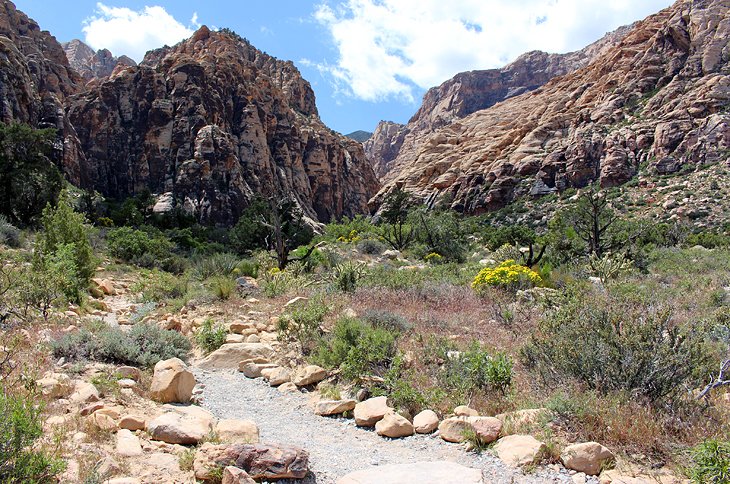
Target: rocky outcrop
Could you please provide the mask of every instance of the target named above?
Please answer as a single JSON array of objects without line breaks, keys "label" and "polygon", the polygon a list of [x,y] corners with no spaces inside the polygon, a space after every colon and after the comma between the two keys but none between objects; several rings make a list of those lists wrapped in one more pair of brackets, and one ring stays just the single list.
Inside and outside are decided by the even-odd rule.
[{"label": "rocky outcrop", "polygon": [[572,187],[581,187],[597,179],[606,188],[631,180],[641,165],[658,174],[673,173],[727,160],[730,146],[730,53],[726,40],[730,32],[730,3],[726,0],[680,0],[671,7],[638,23],[619,44],[606,50],[585,68],[553,80],[539,89],[508,100],[454,122],[434,132],[412,157],[400,160],[399,168],[387,185],[373,201],[374,206],[395,186],[403,186],[429,203],[439,199],[449,200],[455,210],[472,214],[500,208],[521,196],[537,196]]},{"label": "rocky outcrop", "polygon": [[109,50],[105,49],[95,51],[89,46],[80,40],[75,39],[71,41],[61,44],[66,54],[69,64],[86,82],[98,79],[107,78],[113,74],[116,69],[121,69],[127,67],[133,67],[138,64],[132,59],[126,56],[115,57]]},{"label": "rocky outcrop", "polygon": [[421,107],[406,125],[383,121],[378,125],[373,135],[365,144],[366,153],[378,177],[387,181],[393,178],[389,174],[401,161],[406,163],[411,158],[434,131],[477,111],[485,109],[505,100],[539,88],[552,79],[577,70],[589,64],[601,54],[619,43],[631,30],[631,26],[624,26],[608,34],[598,41],[581,50],[565,54],[550,54],[538,51],[527,52],[502,69],[480,70],[460,73],[437,87],[432,88],[425,94]]},{"label": "rocky outcrop", "polygon": [[82,187],[93,188],[110,197],[123,198],[146,188],[155,193],[171,193],[174,206],[204,222],[232,224],[256,194],[271,196],[294,196],[305,214],[313,220],[325,221],[366,212],[368,200],[378,188],[378,182],[365,158],[361,145],[326,128],[319,119],[313,91],[291,62],[280,61],[265,54],[234,34],[215,32],[203,27],[189,39],[175,46],[150,52],[139,66],[122,70],[69,102],[68,114],[78,133],[86,156],[83,176],[77,181]]}]

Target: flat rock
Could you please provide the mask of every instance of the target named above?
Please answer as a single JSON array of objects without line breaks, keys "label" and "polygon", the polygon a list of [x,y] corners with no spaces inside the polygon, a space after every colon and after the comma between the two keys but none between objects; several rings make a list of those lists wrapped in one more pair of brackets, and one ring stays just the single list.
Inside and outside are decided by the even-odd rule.
[{"label": "flat rock", "polygon": [[210,354],[204,359],[197,364],[202,369],[238,369],[242,361],[251,359],[262,358],[270,358],[273,354],[273,348],[268,345],[260,343],[235,343],[231,344],[225,344],[220,348]]},{"label": "flat rock", "polygon": [[338,480],[336,484],[411,484],[415,483],[428,484],[484,484],[481,470],[467,467],[452,462],[442,461],[434,462],[421,462],[405,464],[397,464],[382,466],[377,466],[348,474]]},{"label": "flat rock", "polygon": [[566,446],[561,453],[561,460],[566,468],[590,475],[598,475],[607,465],[615,460],[614,454],[607,448],[596,442],[586,442]]},{"label": "flat rock", "polygon": [[228,466],[224,468],[222,478],[221,484],[255,484],[255,482],[247,472],[242,469],[232,466]]},{"label": "flat rock", "polygon": [[327,376],[327,371],[324,369],[316,365],[309,365],[297,370],[292,377],[291,381],[298,386],[306,386],[318,383],[325,379]]},{"label": "flat rock", "polygon": [[301,448],[259,444],[232,444],[214,445],[206,442],[197,450],[194,461],[195,479],[207,480],[211,478],[211,471],[221,467],[234,466],[244,470],[255,480],[303,479],[307,474],[309,454]]},{"label": "flat rock", "polygon": [[143,451],[139,439],[130,430],[122,429],[117,432],[116,449],[117,454],[124,457],[133,457],[142,455]]},{"label": "flat rock", "polygon": [[338,415],[352,410],[356,407],[356,401],[352,399],[347,400],[320,400],[315,405],[315,414],[322,416]]},{"label": "flat rock", "polygon": [[500,459],[508,465],[516,467],[532,464],[537,462],[545,451],[546,447],[544,443],[539,441],[530,435],[510,435],[500,439],[494,447],[494,449]]},{"label": "flat rock", "polygon": [[372,427],[387,414],[393,411],[393,409],[387,405],[387,397],[382,396],[368,399],[363,402],[357,403],[354,409],[354,416],[356,425],[364,427]]},{"label": "flat rock", "polygon": [[380,420],[375,425],[376,434],[386,437],[395,438],[399,438],[413,435],[415,433],[413,424],[404,417],[396,413],[388,413]]},{"label": "flat rock", "polygon": [[196,410],[192,408],[182,408],[169,411],[147,423],[147,429],[152,439],[161,441],[172,444],[180,444],[185,445],[196,444],[208,436],[213,429],[213,417],[203,409]]},{"label": "flat rock", "polygon": [[141,416],[128,414],[120,417],[118,425],[120,429],[124,429],[132,431],[143,430],[146,428],[146,418]]},{"label": "flat rock", "polygon": [[255,443],[259,442],[259,430],[257,426],[254,422],[249,420],[227,419],[218,420],[214,430],[223,443]]},{"label": "flat rock", "polygon": [[442,420],[438,427],[440,437],[447,442],[458,443],[466,440],[465,433],[472,430],[472,426],[465,417],[453,417]]}]

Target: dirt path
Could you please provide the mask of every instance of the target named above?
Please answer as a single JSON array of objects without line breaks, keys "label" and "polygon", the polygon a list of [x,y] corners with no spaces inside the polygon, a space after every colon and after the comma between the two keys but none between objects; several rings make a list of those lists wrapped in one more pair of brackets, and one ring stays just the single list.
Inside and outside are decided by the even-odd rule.
[{"label": "dirt path", "polygon": [[201,404],[219,418],[251,419],[258,424],[262,441],[298,446],[307,450],[310,455],[310,467],[314,475],[303,483],[334,484],[338,478],[350,472],[378,465],[445,460],[484,470],[485,483],[572,483],[572,479],[564,469],[560,473],[547,469],[542,469],[524,476],[521,471],[509,468],[489,452],[478,454],[467,452],[459,445],[446,443],[438,437],[417,435],[412,437],[391,440],[380,437],[374,432],[356,427],[352,419],[318,417],[314,414],[308,403],[307,395],[299,393],[283,394],[260,379],[252,380],[237,372],[227,371],[204,371],[195,369],[196,377],[204,387]]}]

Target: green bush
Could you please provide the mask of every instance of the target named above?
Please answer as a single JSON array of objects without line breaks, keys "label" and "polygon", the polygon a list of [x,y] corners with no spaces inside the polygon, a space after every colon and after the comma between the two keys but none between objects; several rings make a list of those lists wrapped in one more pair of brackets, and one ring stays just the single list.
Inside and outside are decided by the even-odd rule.
[{"label": "green bush", "polygon": [[4,387],[0,394],[0,483],[57,483],[57,476],[65,469],[65,463],[40,450],[35,444],[39,438],[43,436],[42,407],[36,403],[33,399],[7,394]]},{"label": "green bush", "polygon": [[404,317],[386,310],[376,309],[369,309],[364,312],[362,317],[364,321],[374,327],[403,333],[408,331],[412,328],[412,324]]},{"label": "green bush", "polygon": [[712,353],[700,328],[694,329],[672,324],[669,311],[637,304],[632,306],[623,301],[593,292],[565,296],[558,308],[551,311],[540,323],[522,350],[522,358],[527,367],[537,372],[547,384],[552,385],[578,380],[590,388],[605,392],[625,390],[653,401],[671,399],[702,384],[704,377],[712,371],[710,357]]},{"label": "green bush", "polygon": [[84,360],[90,360],[118,364],[125,364],[142,367],[153,367],[158,361],[173,358],[186,359],[191,347],[190,343],[186,337],[175,331],[164,330],[155,324],[137,323],[128,333],[116,328],[102,326],[98,328],[84,329],[76,333],[67,334],[51,343],[51,348],[54,356],[58,358],[63,357],[73,361]]},{"label": "green bush", "polygon": [[465,351],[457,352],[457,356],[446,357],[446,362],[438,377],[441,384],[455,392],[460,396],[467,397],[481,390],[496,390],[505,393],[512,383],[512,361],[509,356],[499,353],[492,355],[476,341]]},{"label": "green bush", "polygon": [[328,224],[325,228],[324,234],[321,238],[333,242],[343,239],[351,242],[354,237],[361,238],[363,235],[375,232],[375,228],[370,221],[361,215],[359,215],[352,219],[345,217],[339,222],[335,222]]},{"label": "green bush", "polygon": [[209,256],[196,259],[193,265],[193,274],[200,280],[204,280],[216,276],[233,276],[238,274],[240,261],[239,257],[234,254],[228,253],[220,253]]},{"label": "green bush", "polygon": [[709,440],[700,444],[693,449],[691,455],[691,465],[689,469],[689,473],[692,480],[697,483],[710,483],[723,484],[730,483],[730,442],[714,440]]},{"label": "green bush", "polygon": [[229,276],[217,276],[209,279],[208,285],[216,298],[222,300],[228,300],[235,293],[237,286],[237,282]]},{"label": "green bush", "polygon": [[356,245],[358,252],[368,255],[381,255],[387,248],[383,243],[377,240],[368,238],[360,241]]},{"label": "green bush", "polygon": [[188,291],[188,278],[176,276],[171,274],[154,269],[150,271],[143,271],[142,276],[140,281],[131,287],[131,291],[141,293],[142,302],[159,302],[171,299],[175,299],[183,297]]},{"label": "green bush", "polygon": [[221,325],[215,325],[211,318],[205,320],[203,324],[197,332],[195,336],[198,345],[208,353],[210,353],[220,348],[226,342],[227,331],[225,327]]},{"label": "green bush", "polygon": [[350,260],[335,265],[333,272],[334,285],[337,290],[344,292],[354,292],[360,280],[366,274],[366,267],[364,263]]},{"label": "green bush", "polygon": [[466,259],[466,254],[468,247],[465,231],[459,218],[453,211],[435,212],[429,212],[420,210],[412,215],[412,223],[417,229],[416,241],[424,248],[418,256],[424,260],[430,254],[437,254],[441,257],[443,262],[452,262],[463,263]]},{"label": "green bush", "polygon": [[243,260],[238,263],[237,269],[237,275],[242,276],[256,278],[258,277],[259,267],[255,260]]},{"label": "green bush", "polygon": [[[110,230],[107,235],[107,244],[109,252],[112,256],[127,262],[144,262],[137,265],[146,266],[150,263],[170,257],[175,245],[161,234],[152,234],[145,231],[134,229],[130,227],[122,227]],[[145,261],[144,257],[149,257],[151,261]]]},{"label": "green bush", "polygon": [[343,377],[348,380],[358,380],[367,375],[373,374],[382,375],[390,368],[392,361],[395,356],[397,333],[383,329],[372,327],[358,319],[348,318],[339,318],[336,323],[328,339],[321,341],[318,351],[314,359],[325,366],[332,368],[339,368]]},{"label": "green bush", "polygon": [[20,247],[22,241],[21,236],[21,230],[9,223],[4,215],[0,215],[0,243],[12,248],[16,248]]},{"label": "green bush", "polygon": [[309,353],[317,343],[321,335],[321,330],[320,326],[324,319],[331,309],[324,301],[323,297],[319,296],[311,299],[305,303],[301,303],[296,305],[280,317],[278,325],[279,338],[288,341],[297,341],[305,352]]}]

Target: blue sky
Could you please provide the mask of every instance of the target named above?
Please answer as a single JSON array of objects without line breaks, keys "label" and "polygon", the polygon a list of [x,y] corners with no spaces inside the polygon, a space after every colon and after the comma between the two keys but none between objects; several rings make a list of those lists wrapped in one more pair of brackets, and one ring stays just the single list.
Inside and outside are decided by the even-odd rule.
[{"label": "blue sky", "polygon": [[96,48],[107,47],[116,55],[127,54],[139,61],[147,49],[175,43],[186,37],[200,25],[231,28],[248,39],[258,48],[279,58],[294,61],[316,92],[319,111],[323,121],[335,130],[345,133],[361,129],[372,131],[380,119],[406,122],[417,109],[427,88],[437,85],[461,71],[501,67],[526,51],[538,49],[553,52],[566,52],[579,49],[619,26],[633,22],[670,5],[671,0],[520,0],[298,0],[210,0],[206,2],[187,0],[77,0],[70,2],[51,2],[47,0],[15,0],[16,5],[62,41],[80,38]]}]

